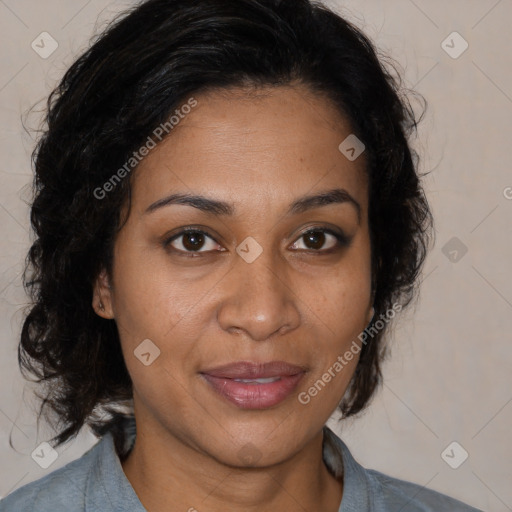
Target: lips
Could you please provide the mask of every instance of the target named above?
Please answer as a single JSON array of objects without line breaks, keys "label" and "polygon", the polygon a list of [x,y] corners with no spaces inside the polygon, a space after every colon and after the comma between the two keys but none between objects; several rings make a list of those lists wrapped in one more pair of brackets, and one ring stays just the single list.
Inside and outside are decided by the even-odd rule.
[{"label": "lips", "polygon": [[211,389],[238,407],[245,409],[265,409],[276,405],[288,397],[296,387],[306,372],[306,368],[281,361],[273,361],[265,363],[258,363],[241,361],[202,371],[200,373]]},{"label": "lips", "polygon": [[303,367],[287,363],[283,361],[273,361],[265,363],[260,363],[246,362],[242,361],[225,365],[211,369],[202,371],[201,373],[210,375],[216,377],[221,377],[233,379],[250,379],[267,378],[283,376],[291,376],[306,371]]}]

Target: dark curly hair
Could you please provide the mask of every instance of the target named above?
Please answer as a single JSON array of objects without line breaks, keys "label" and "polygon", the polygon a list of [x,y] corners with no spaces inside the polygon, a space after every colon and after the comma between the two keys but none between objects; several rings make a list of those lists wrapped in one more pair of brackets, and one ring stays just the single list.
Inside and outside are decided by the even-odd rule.
[{"label": "dark curly hair", "polygon": [[[394,62],[381,54],[359,29],[323,5],[305,0],[149,0],[120,15],[69,68],[48,99],[45,127],[32,156],[35,173],[31,223],[36,236],[28,254],[23,279],[32,300],[23,324],[18,354],[20,366],[26,378],[31,373],[43,386],[41,410],[58,421],[54,443],[61,444],[75,436],[86,423],[98,437],[111,430],[119,447],[127,415],[122,406],[131,403],[132,384],[124,362],[115,321],[100,318],[92,308],[93,283],[103,268],[111,276],[114,241],[123,223],[123,207],[130,204],[130,178],[122,179],[103,200],[96,193],[185,99],[207,91],[240,86],[278,86],[300,83],[331,101],[351,124],[351,129],[365,145],[366,172],[369,178],[369,212],[375,320],[399,303],[404,307],[415,297],[420,273],[432,234],[433,219],[417,171],[418,157],[407,142],[419,123],[405,89]],[[386,353],[383,339],[388,322],[362,348],[356,371],[339,407],[346,417],[364,410],[381,381],[381,363]]]}]

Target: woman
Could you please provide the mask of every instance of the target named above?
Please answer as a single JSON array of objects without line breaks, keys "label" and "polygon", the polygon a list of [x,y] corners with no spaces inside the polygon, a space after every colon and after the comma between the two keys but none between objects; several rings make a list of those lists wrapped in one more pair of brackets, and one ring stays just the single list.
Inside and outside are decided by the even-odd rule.
[{"label": "woman", "polygon": [[20,365],[47,384],[43,403],[58,419],[57,445],[66,442],[88,424],[102,440],[81,458],[8,496],[0,507],[6,511],[268,511],[297,510],[320,511],[477,510],[439,493],[361,467],[345,445],[325,424],[338,406],[346,418],[366,408],[380,382],[385,333],[392,318],[413,299],[431,234],[432,220],[407,139],[417,122],[398,82],[382,66],[370,41],[349,23],[327,9],[304,0],[148,0],[115,23],[71,67],[49,99],[48,128],[35,151],[36,191],[30,216],[36,234],[25,279],[35,301],[22,327]]}]

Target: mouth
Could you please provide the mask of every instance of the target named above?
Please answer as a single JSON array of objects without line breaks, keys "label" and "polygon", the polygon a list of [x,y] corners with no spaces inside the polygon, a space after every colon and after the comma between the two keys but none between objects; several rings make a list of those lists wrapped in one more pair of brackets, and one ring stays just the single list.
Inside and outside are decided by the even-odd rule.
[{"label": "mouth", "polygon": [[282,361],[273,361],[266,363],[256,363],[243,361],[201,371],[200,374],[212,390],[231,403],[242,409],[264,409],[272,407],[284,401],[294,390],[306,372],[307,368]]}]

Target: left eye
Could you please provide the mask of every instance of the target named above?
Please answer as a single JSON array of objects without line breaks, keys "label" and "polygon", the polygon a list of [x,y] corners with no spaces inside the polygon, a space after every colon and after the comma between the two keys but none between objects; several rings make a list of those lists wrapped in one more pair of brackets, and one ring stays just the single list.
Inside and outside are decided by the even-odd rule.
[{"label": "left eye", "polygon": [[[343,236],[326,229],[314,229],[303,233],[293,245],[292,248],[296,249],[311,250],[321,252],[321,249],[326,250],[332,249],[336,247],[336,245],[344,245],[346,241]],[[302,248],[296,245],[303,239],[309,246]],[[329,247],[325,248],[324,245],[328,239],[327,237],[330,237],[332,242]]]}]

